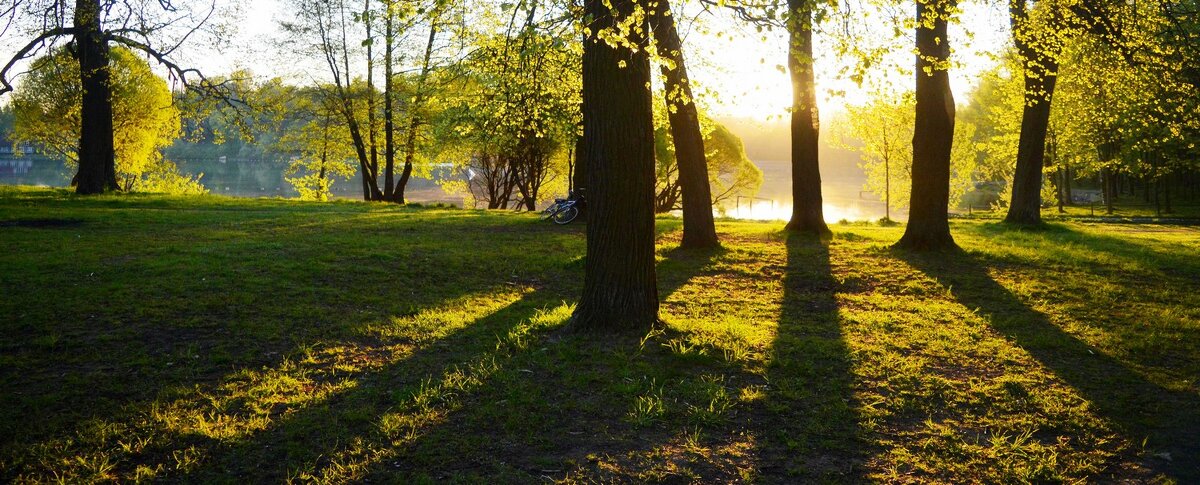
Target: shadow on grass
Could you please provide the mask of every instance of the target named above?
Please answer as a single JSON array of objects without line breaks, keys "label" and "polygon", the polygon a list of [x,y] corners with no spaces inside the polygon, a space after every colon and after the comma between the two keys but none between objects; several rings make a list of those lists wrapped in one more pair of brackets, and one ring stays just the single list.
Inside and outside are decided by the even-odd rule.
[{"label": "shadow on grass", "polygon": [[839,305],[836,299],[839,284],[832,275],[829,245],[810,237],[786,234],[787,262],[783,283],[782,306],[767,372],[769,387],[755,423],[762,440],[759,446],[762,474],[775,481],[801,483],[824,482],[861,482],[866,451],[858,433],[857,415],[853,408],[851,364],[839,314]]},{"label": "shadow on grass", "polygon": [[1200,399],[1194,394],[1165,389],[1148,381],[1121,362],[1092,347],[1053,323],[1047,316],[1031,307],[991,277],[988,263],[980,258],[961,252],[930,255],[896,252],[899,256],[946,287],[962,305],[976,310],[988,320],[993,328],[1013,341],[1081,394],[1100,415],[1108,420],[1135,446],[1146,440],[1147,456],[1142,457],[1145,465],[1155,472],[1163,473],[1184,483],[1200,480],[1200,440]]},{"label": "shadow on grass", "polygon": [[[355,378],[355,384],[344,392],[335,393],[323,401],[278,417],[267,429],[244,438],[226,442],[208,441],[189,445],[200,446],[199,464],[178,478],[186,482],[242,481],[249,483],[278,482],[287,479],[338,481],[361,479],[366,470],[394,460],[393,453],[398,446],[416,440],[441,425],[450,413],[462,406],[498,372],[502,372],[514,344],[512,334],[540,310],[562,300],[540,289],[440,339],[433,341],[395,362]],[[188,444],[187,436],[170,441],[177,447]],[[519,331],[517,340],[532,338]]]},{"label": "shadow on grass", "polygon": [[[680,354],[665,343],[681,338],[678,331],[666,330],[652,333],[642,340],[636,335],[559,334],[534,336],[528,351],[514,356],[485,383],[464,399],[468,403],[446,416],[442,424],[410,442],[397,444],[393,459],[372,464],[367,478],[373,482],[525,482],[572,478],[585,481],[617,481],[728,480],[738,478],[736,458],[704,456],[695,450],[727,442],[734,433],[719,412],[705,413],[702,420],[693,412],[711,392],[724,396],[726,386],[735,386],[741,372],[692,347]],[[660,295],[665,299],[707,268],[725,250],[689,251],[671,249],[658,267]],[[654,399],[662,407],[639,414],[637,405]],[[684,444],[683,429],[694,431],[693,449]]]},{"label": "shadow on grass", "polygon": [[[165,439],[165,428],[189,424],[160,422],[161,406],[187,400],[204,410],[218,405],[205,400],[226,392],[219,388],[243,372],[276,371],[288,360],[302,358],[303,349],[340,344],[366,349],[364,359],[390,342],[380,342],[362,332],[369,323],[416,314],[464,297],[540,286],[566,268],[579,246],[567,235],[545,229],[537,236],[545,252],[518,247],[530,237],[521,233],[493,234],[494,219],[463,220],[407,236],[392,228],[333,223],[315,230],[280,227],[275,231],[232,236],[220,233],[227,228],[257,227],[258,219],[211,220],[181,215],[181,220],[160,220],[160,211],[131,211],[93,221],[99,230],[87,234],[87,244],[76,243],[76,232],[49,235],[15,232],[5,237],[10,246],[62,246],[58,253],[16,251],[0,280],[14,282],[0,313],[19,317],[0,323],[0,383],[8,391],[0,394],[0,480],[42,476],[90,466],[74,463],[75,457],[96,459],[95,476],[111,466],[114,473],[132,477],[134,466],[173,462],[175,454],[194,446],[198,454],[227,446],[199,433]],[[483,333],[431,345],[430,352],[451,360],[478,349],[494,348],[497,335],[526,319],[537,306],[560,302],[540,293],[526,296],[503,316],[481,326]],[[214,424],[230,413],[235,421],[256,415],[240,415],[236,409],[211,409]],[[486,237],[498,247],[480,252],[466,242]],[[120,447],[143,440],[151,442],[146,453],[122,451]],[[458,342],[480,338],[475,347]],[[346,433],[330,433],[332,439],[348,438]],[[161,221],[167,230],[146,226]],[[96,271],[81,283],[78,276]]]},{"label": "shadow on grass", "polygon": [[[697,328],[669,328],[643,339],[572,334],[561,340],[534,340],[527,351],[513,358],[439,425],[412,442],[399,444],[392,459],[373,464],[367,477],[373,482],[526,482],[563,479],[584,482],[724,483],[742,481],[785,483],[861,481],[863,455],[851,402],[849,362],[839,323],[827,248],[814,242],[790,241],[787,252],[782,313],[767,368],[738,357],[708,332],[721,330],[705,326],[738,306],[738,288],[719,287],[720,313],[694,309]],[[705,297],[695,285],[709,285],[730,273],[745,278],[733,268],[737,254],[726,250],[690,251],[670,249],[658,266],[661,296],[683,309],[697,302],[679,300],[676,293],[687,286],[687,297]]]},{"label": "shadow on grass", "polygon": [[[996,238],[1006,238],[1036,250],[1045,250],[1045,247],[1035,247],[1029,242],[1020,240],[1020,235],[1043,235],[1062,245],[1077,244],[1087,251],[1102,252],[1130,262],[1136,263],[1149,271],[1159,271],[1169,276],[1189,278],[1193,280],[1200,278],[1200,261],[1185,251],[1169,253],[1145,244],[1140,244],[1133,238],[1111,236],[1085,232],[1061,223],[1048,223],[1032,228],[1011,225],[1000,222],[973,226],[973,232],[992,240]],[[1067,251],[1077,251],[1080,249],[1067,247]]]}]

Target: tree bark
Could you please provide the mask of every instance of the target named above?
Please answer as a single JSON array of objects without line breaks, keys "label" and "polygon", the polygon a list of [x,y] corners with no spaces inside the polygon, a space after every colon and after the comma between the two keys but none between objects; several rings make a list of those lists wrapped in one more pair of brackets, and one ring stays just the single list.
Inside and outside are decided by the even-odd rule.
[{"label": "tree bark", "polygon": [[1010,0],[1010,19],[1015,47],[1024,66],[1024,104],[1011,199],[1005,222],[1023,225],[1040,225],[1042,169],[1053,94],[1056,82],[1058,65],[1055,55],[1042,46],[1031,43],[1034,36],[1029,30],[1026,0]]},{"label": "tree bark", "polygon": [[712,197],[703,138],[682,51],[682,44],[673,17],[668,0],[655,0],[654,7],[653,32],[660,54],[672,63],[674,68],[665,64],[661,67],[670,127],[673,140],[681,190],[683,219],[683,232],[681,248],[709,248],[720,246],[715,227],[712,205]]},{"label": "tree bark", "polygon": [[584,146],[584,137],[581,135],[576,137],[574,151],[575,156],[571,174],[570,189],[573,192],[583,191],[587,185],[585,165],[586,166],[584,158],[586,153]]},{"label": "tree bark", "polygon": [[402,171],[393,193],[393,200],[397,203],[406,204],[406,186],[411,177],[415,155],[417,131],[420,127],[422,122],[419,112],[423,105],[425,91],[431,66],[431,57],[438,30],[438,24],[433,12],[431,16],[430,29],[425,48],[421,70],[416,88],[417,92],[409,108],[411,112],[405,146],[405,159]]},{"label": "tree bark", "polygon": [[75,36],[82,88],[81,125],[78,158],[78,169],[76,191],[80,194],[96,194],[119,189],[116,179],[113,114],[109,64],[109,46],[101,30],[100,19],[101,0],[77,0],[74,15]]},{"label": "tree bark", "polygon": [[585,13],[592,21],[584,41],[583,68],[583,119],[589,214],[587,229],[587,251],[583,292],[572,319],[572,326],[581,330],[648,330],[657,322],[658,300],[655,272],[654,186],[655,176],[650,66],[644,38],[635,30],[628,41],[639,48],[635,51],[626,45],[615,47],[602,40],[600,34],[629,19],[635,9],[635,0],[586,0]]},{"label": "tree bark", "polygon": [[384,173],[385,181],[383,195],[385,200],[394,201],[394,181],[395,151],[394,122],[395,114],[393,108],[395,38],[393,4],[392,0],[384,0],[385,13],[385,51],[384,114]]},{"label": "tree bark", "polygon": [[917,1],[917,15],[916,44],[918,52],[916,64],[916,101],[913,149],[912,183],[909,220],[904,234],[896,247],[917,251],[951,249],[957,247],[949,231],[948,214],[950,165],[955,119],[955,105],[950,87],[946,63],[949,56],[949,42],[947,36],[949,14],[954,5],[952,0]]},{"label": "tree bark", "polygon": [[[364,0],[363,20],[365,27],[366,39],[364,43],[366,48],[367,74],[366,78],[367,88],[367,103],[369,155],[369,164],[372,177],[378,186],[378,153],[376,113],[374,77],[374,64],[372,28],[373,20],[370,13],[370,6],[371,0]],[[373,194],[373,200],[384,200],[382,191],[375,190]]]},{"label": "tree bark", "polygon": [[1113,204],[1113,191],[1112,172],[1110,168],[1106,167],[1101,170],[1102,184],[1102,192],[1107,214],[1112,215],[1114,211]]},{"label": "tree bark", "polygon": [[812,2],[804,0],[789,0],[788,4],[792,17],[789,22],[789,54],[788,63],[791,79],[793,98],[791,114],[792,215],[786,228],[791,231],[813,234],[826,239],[832,234],[825,222],[823,214],[823,202],[819,162],[819,114],[816,98],[812,32]]}]

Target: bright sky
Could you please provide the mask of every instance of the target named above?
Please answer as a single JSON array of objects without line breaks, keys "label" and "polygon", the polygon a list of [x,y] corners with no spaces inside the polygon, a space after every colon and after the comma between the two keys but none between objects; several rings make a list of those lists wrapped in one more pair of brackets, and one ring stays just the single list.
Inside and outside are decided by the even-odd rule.
[{"label": "bright sky", "polygon": [[[760,33],[731,21],[717,21],[713,30],[724,34],[719,39],[715,32],[703,32],[693,29],[684,41],[689,50],[689,70],[696,82],[721,94],[704,97],[711,111],[725,116],[760,119],[785,115],[791,102],[791,87],[788,74],[778,68],[786,63],[787,39],[781,31]],[[965,102],[980,72],[994,65],[993,56],[1003,50],[1007,40],[1007,12],[996,5],[983,5],[973,2],[964,4],[960,25],[951,28],[950,39],[957,65],[951,72],[952,88],[958,102]],[[867,86],[860,87],[850,80],[837,78],[838,62],[818,35],[816,76],[820,97],[818,101],[823,117],[835,114],[846,104],[860,104],[866,101],[868,92]],[[886,69],[873,70],[876,81],[896,89],[911,89],[913,80],[912,74]],[[911,69],[913,54],[908,50],[893,52],[893,61]],[[845,95],[830,95],[831,91],[842,91]],[[761,41],[764,34],[769,38],[766,42]]]},{"label": "bright sky", "polygon": [[[791,100],[789,77],[778,68],[786,62],[786,39],[781,31],[757,33],[754,28],[720,15],[702,15],[703,29],[685,23],[681,28],[687,50],[690,73],[700,89],[698,94],[711,113],[718,116],[747,118],[765,121],[785,115]],[[311,75],[305,69],[322,69],[317,61],[299,61],[273,47],[284,11],[281,0],[257,0],[253,2],[218,0],[222,6],[240,11],[239,19],[231,22],[232,37],[225,48],[218,50],[200,45],[185,48],[184,61],[209,73],[224,74],[236,68],[249,68],[258,75],[298,78],[321,78],[325,74]],[[953,29],[950,39],[959,65],[952,72],[952,86],[957,99],[964,102],[979,72],[994,63],[989,54],[1000,52],[1005,44],[1007,14],[1000,6],[968,2],[963,5],[960,25]],[[835,114],[846,103],[860,103],[866,100],[866,91],[848,80],[836,78],[837,63],[818,35],[817,84],[823,96],[820,101],[823,117]],[[895,70],[875,70],[881,84],[911,88],[912,76]],[[912,64],[912,51],[899,49],[893,54],[895,63],[907,66]],[[696,13],[694,6],[685,8],[683,18],[693,18]],[[845,95],[829,95],[829,91],[843,91]]]}]

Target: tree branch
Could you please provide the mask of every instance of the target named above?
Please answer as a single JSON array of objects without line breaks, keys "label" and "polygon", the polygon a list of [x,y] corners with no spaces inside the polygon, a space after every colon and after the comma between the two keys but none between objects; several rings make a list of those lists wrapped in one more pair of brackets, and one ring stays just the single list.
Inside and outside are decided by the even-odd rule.
[{"label": "tree branch", "polygon": [[17,52],[0,71],[0,95],[10,92],[14,89],[8,78],[8,73],[18,62],[31,56],[33,51],[49,39],[67,35],[74,35],[76,29],[68,27],[59,27],[44,32],[32,40]]}]

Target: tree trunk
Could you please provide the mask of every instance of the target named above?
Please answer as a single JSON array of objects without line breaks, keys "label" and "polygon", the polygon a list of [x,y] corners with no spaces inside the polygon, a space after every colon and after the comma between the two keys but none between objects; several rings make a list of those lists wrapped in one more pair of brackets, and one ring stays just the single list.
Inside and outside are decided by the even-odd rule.
[{"label": "tree trunk", "polygon": [[672,63],[674,68],[665,64],[661,67],[670,126],[679,173],[679,181],[682,193],[683,231],[681,248],[707,248],[719,246],[713,215],[711,188],[709,184],[707,161],[697,113],[684,60],[681,43],[668,0],[656,0],[654,4],[653,34],[656,40],[659,53]]},{"label": "tree trunk", "polygon": [[403,204],[407,203],[405,194],[407,184],[411,177],[415,155],[417,131],[421,126],[420,110],[423,104],[424,96],[431,65],[431,57],[438,30],[437,18],[433,17],[437,13],[431,13],[430,29],[424,54],[421,70],[416,88],[417,92],[409,108],[411,112],[405,146],[405,160],[401,175],[396,185],[393,195],[395,203]]},{"label": "tree trunk", "polygon": [[394,46],[395,42],[394,21],[394,15],[392,9],[392,1],[386,0],[384,4],[385,10],[385,57],[384,61],[385,69],[384,96],[384,170],[385,182],[383,192],[384,200],[394,201],[394,166],[395,158],[394,121],[395,115],[393,110],[394,70]]},{"label": "tree trunk", "polygon": [[917,3],[917,15],[916,44],[918,52],[916,64],[916,101],[913,149],[912,181],[909,220],[904,234],[896,247],[912,250],[939,250],[957,247],[950,233],[948,219],[950,163],[955,121],[955,105],[949,82],[946,64],[949,56],[949,42],[947,36],[949,13],[954,6],[952,0],[932,0]]},{"label": "tree trunk", "polygon": [[[589,215],[587,227],[587,250],[583,293],[572,319],[572,326],[582,330],[648,330],[657,322],[658,300],[655,272],[655,254],[654,199],[655,169],[649,56],[643,47],[633,51],[628,46],[614,47],[601,40],[602,33],[628,21],[635,9],[635,0],[585,0],[585,13],[592,21],[583,47],[583,115]],[[637,46],[645,46],[636,29],[628,40]]]},{"label": "tree trunk", "polygon": [[1112,173],[1110,168],[1106,167],[1101,170],[1102,182],[1102,192],[1106,209],[1106,213],[1111,216],[1114,212],[1113,207],[1113,198],[1112,189],[1113,185],[1112,180]]},{"label": "tree trunk", "polygon": [[1166,176],[1163,182],[1164,211],[1167,215],[1173,213],[1171,202],[1171,184],[1172,180],[1170,176]]},{"label": "tree trunk", "polygon": [[76,191],[80,194],[98,194],[119,188],[116,177],[115,161],[113,113],[109,65],[109,47],[102,33],[100,23],[100,0],[77,0],[74,15],[75,36],[82,88],[81,125],[78,158],[78,169]]},{"label": "tree trunk", "polygon": [[1073,190],[1072,188],[1074,176],[1073,172],[1068,162],[1064,160],[1064,179],[1065,203],[1068,207],[1074,205],[1073,196]]},{"label": "tree trunk", "polygon": [[1054,54],[1046,51],[1046,47],[1032,45],[1030,41],[1034,36],[1029,27],[1026,0],[1010,0],[1010,18],[1014,42],[1020,58],[1024,65],[1024,104],[1011,200],[1005,222],[1030,226],[1040,224],[1042,172],[1052,99],[1056,83],[1058,64]]},{"label": "tree trunk", "polygon": [[793,98],[791,117],[792,216],[786,228],[792,231],[813,234],[826,239],[832,234],[825,222],[823,214],[823,202],[819,162],[819,114],[816,102],[812,31],[812,2],[804,0],[789,0],[788,5],[792,16],[789,22],[789,52],[788,63],[791,79]]},{"label": "tree trunk", "polygon": [[[366,79],[367,87],[367,105],[368,127],[367,134],[369,145],[369,165],[372,177],[378,185],[378,154],[376,112],[374,78],[374,65],[372,27],[373,21],[370,17],[370,6],[371,0],[364,0],[363,22],[365,26],[366,38],[364,43],[366,47],[367,75]],[[374,200],[383,200],[383,193],[377,189],[372,192]]]},{"label": "tree trunk", "polygon": [[575,157],[571,175],[570,190],[574,192],[583,191],[587,185],[586,174],[586,164],[584,158],[586,153],[584,146],[584,137],[581,135],[576,137],[574,153]]}]

